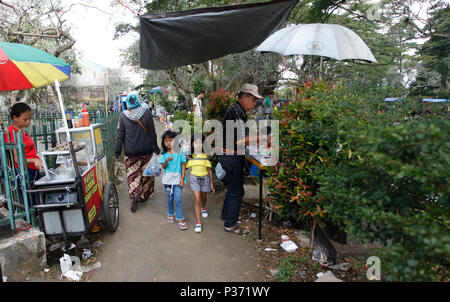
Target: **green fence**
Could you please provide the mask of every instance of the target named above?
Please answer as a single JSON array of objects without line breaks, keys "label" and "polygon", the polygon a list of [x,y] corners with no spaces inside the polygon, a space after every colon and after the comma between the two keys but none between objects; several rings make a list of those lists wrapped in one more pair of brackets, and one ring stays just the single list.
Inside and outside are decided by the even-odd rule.
[{"label": "green fence", "polygon": [[[0,219],[0,225],[9,223],[13,232],[16,228],[15,220],[21,218],[25,219],[30,225],[35,225],[34,216],[34,210],[31,205],[30,195],[25,192],[29,188],[28,175],[28,171],[25,156],[23,140],[21,132],[13,134],[15,138],[11,138],[9,135],[0,128],[0,150],[1,172],[1,178],[0,193],[3,197],[2,202],[7,202],[6,206],[7,206],[9,213],[9,217],[3,218]],[[13,141],[17,143],[5,143],[5,132],[9,142]],[[17,156],[17,169],[15,166],[14,152]]]},{"label": "green fence", "polygon": [[[59,128],[63,127],[63,122],[60,113],[55,113],[39,112],[33,109],[32,114],[32,120],[28,130],[28,132],[31,136],[35,142],[38,153],[48,149],[56,146],[56,137],[55,130]],[[106,116],[105,112],[97,112],[99,113],[90,112],[89,116],[91,123],[102,123]],[[1,116],[2,124],[5,130],[10,125],[12,121],[9,115],[2,113]],[[115,115],[119,114],[114,112],[111,116]]]},{"label": "green fence", "polygon": [[[28,171],[26,163],[22,135],[17,135],[17,144],[5,143],[4,134],[11,121],[9,117],[2,115],[2,125],[0,143],[1,166],[0,177],[0,195],[4,196],[4,203],[6,200],[9,213],[9,218],[4,218],[0,217],[0,225],[9,223],[13,232],[15,229],[15,219],[24,218],[30,225],[35,226],[34,215],[35,212],[29,201],[31,200],[30,195],[25,193],[25,190],[29,188],[28,175]],[[56,135],[55,130],[62,126],[61,114],[51,113],[43,113],[33,112],[32,122],[28,130],[36,145],[38,154],[43,151],[52,148],[56,146]],[[100,113],[90,113],[90,123],[102,123],[103,136],[110,178],[114,179],[114,152],[116,141],[116,135],[118,120],[120,113],[114,113],[107,115],[104,112]],[[18,170],[14,168],[13,150],[15,150],[19,156],[19,165]],[[19,198],[24,195],[23,201]],[[55,163],[49,163],[50,167]]]}]

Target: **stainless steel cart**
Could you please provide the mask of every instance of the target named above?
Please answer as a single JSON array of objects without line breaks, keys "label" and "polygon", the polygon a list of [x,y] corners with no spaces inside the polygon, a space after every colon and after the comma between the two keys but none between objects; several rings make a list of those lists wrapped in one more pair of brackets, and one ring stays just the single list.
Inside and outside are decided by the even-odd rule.
[{"label": "stainless steel cart", "polygon": [[[38,180],[28,192],[38,194],[38,203],[34,206],[37,210],[41,227],[46,236],[55,237],[81,236],[90,233],[98,218],[102,218],[107,229],[112,233],[117,229],[119,217],[119,201],[116,186],[109,181],[102,132],[100,124],[94,124],[88,127],[74,128],[69,129],[71,139],[67,144],[67,129],[60,129],[56,130],[58,146],[53,149],[45,151],[40,154],[44,164],[45,177]],[[56,166],[50,167],[50,163],[56,163]]]}]

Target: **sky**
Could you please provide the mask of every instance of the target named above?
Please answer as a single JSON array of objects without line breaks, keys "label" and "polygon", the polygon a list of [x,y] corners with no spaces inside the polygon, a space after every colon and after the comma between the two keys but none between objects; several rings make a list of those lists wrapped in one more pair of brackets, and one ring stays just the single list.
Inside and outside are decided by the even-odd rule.
[{"label": "sky", "polygon": [[[74,5],[71,10],[66,16],[67,22],[71,24],[71,35],[76,39],[75,48],[80,54],[82,59],[110,68],[124,68],[125,75],[136,85],[141,84],[142,80],[141,76],[137,73],[131,71],[131,68],[121,66],[120,50],[128,46],[139,37],[139,33],[131,33],[117,40],[113,40],[115,24],[119,22],[125,22],[134,24],[138,24],[138,18],[131,12],[122,6],[110,7],[112,0],[94,0],[90,6],[95,6],[99,9],[78,5]],[[64,0],[63,3],[67,6],[74,3],[85,3],[90,1],[76,0]]]}]

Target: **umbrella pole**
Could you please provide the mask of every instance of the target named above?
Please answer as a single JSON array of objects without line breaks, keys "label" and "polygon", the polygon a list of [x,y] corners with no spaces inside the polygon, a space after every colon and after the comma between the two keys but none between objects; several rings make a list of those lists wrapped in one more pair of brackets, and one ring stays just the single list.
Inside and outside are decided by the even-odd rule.
[{"label": "umbrella pole", "polygon": [[55,86],[57,93],[60,107],[63,121],[65,127],[68,146],[69,148],[69,152],[71,156],[73,165],[77,178],[80,178],[80,173],[75,155],[75,154],[69,130],[66,117],[65,118],[65,113],[62,95],[59,88],[60,87],[60,83],[56,78],[55,82]]},{"label": "umbrella pole", "polygon": [[59,87],[60,87],[60,83],[56,78],[55,83],[55,85],[58,97],[59,103],[63,121],[67,136],[67,142],[69,142],[71,141],[67,120],[65,117],[65,113],[62,96]]},{"label": "umbrella pole", "polygon": [[323,62],[323,58],[321,55],[320,59],[320,63],[319,76],[319,80],[323,79],[322,78],[322,68]]},{"label": "umbrella pole", "polygon": [[[294,88],[292,87],[290,79],[288,79],[288,81],[292,95],[293,99],[295,99]],[[282,57],[282,58],[284,65],[285,72],[288,71],[286,63],[285,57]]]}]

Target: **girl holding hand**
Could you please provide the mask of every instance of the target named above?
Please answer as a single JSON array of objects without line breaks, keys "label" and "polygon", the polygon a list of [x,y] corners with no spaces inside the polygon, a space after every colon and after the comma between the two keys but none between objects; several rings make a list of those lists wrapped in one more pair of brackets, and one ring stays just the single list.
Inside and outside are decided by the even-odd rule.
[{"label": "girl holding hand", "polygon": [[194,134],[191,140],[191,150],[192,158],[187,162],[186,168],[191,168],[190,177],[190,185],[194,195],[195,201],[194,206],[196,217],[196,222],[194,231],[198,233],[202,231],[202,226],[200,216],[207,219],[208,215],[206,206],[207,198],[207,193],[210,192],[215,193],[212,170],[212,165],[203,149],[203,143],[205,139],[202,134]]}]

